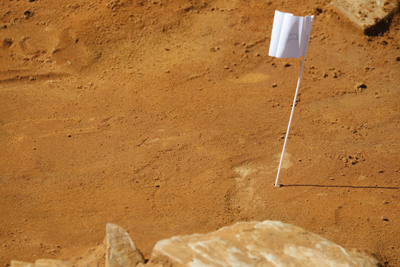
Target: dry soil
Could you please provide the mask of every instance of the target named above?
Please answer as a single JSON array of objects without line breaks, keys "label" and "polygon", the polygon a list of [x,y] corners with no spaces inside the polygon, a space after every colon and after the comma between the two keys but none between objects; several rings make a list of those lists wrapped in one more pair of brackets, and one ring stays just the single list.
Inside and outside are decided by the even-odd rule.
[{"label": "dry soil", "polygon": [[[325,0],[277,1],[259,0],[116,0],[112,1],[90,0],[53,1],[49,0],[0,0],[0,266],[7,266],[11,260],[33,261],[44,257],[70,261],[76,253],[103,241],[106,223],[112,222],[128,230],[137,247],[148,259],[153,246],[158,240],[176,235],[209,232],[238,221],[278,220],[305,228],[347,248],[375,257],[385,266],[400,266],[400,107],[400,16],[396,14],[387,32],[375,37],[366,36],[341,15]],[[300,89],[280,180],[281,187],[273,187],[302,59],[277,59],[268,56],[274,10],[315,16]]]}]

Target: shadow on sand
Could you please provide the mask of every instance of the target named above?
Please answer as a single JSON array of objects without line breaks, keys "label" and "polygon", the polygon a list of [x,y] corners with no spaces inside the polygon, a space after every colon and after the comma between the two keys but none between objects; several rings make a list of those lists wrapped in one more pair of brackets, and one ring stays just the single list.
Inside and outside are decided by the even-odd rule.
[{"label": "shadow on sand", "polygon": [[281,184],[278,186],[283,187],[317,187],[336,188],[346,188],[365,189],[400,189],[400,187],[391,187],[373,186],[356,186],[338,185],[316,185],[298,184]]}]

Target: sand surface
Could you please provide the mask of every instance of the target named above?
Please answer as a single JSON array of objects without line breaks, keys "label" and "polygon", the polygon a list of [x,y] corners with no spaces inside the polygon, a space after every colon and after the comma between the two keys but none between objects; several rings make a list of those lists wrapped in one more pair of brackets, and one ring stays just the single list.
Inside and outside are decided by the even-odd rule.
[{"label": "sand surface", "polygon": [[[278,220],[305,228],[337,243],[347,249],[373,256],[388,266],[400,266],[400,255],[400,16],[396,14],[388,31],[381,36],[367,37],[329,5],[330,1],[204,0],[128,0],[100,1],[1,0],[0,8],[0,267],[7,266],[11,260],[32,261],[43,257],[70,261],[77,252],[94,246],[104,240],[106,223],[112,222],[128,230],[137,247],[148,258],[157,240],[177,235],[209,232],[238,221]],[[300,15],[315,15],[304,71],[280,180],[282,187],[273,187],[302,59],[276,59],[268,56],[271,28],[275,9]]]}]

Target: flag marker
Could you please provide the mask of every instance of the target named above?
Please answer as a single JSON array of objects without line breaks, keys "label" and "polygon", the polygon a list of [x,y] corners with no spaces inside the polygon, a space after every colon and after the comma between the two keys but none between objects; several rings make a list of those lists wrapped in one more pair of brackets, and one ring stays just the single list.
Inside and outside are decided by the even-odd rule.
[{"label": "flag marker", "polygon": [[276,179],[275,183],[275,187],[277,186],[286,146],[291,124],[299,88],[305,60],[311,29],[314,16],[307,16],[303,17],[299,16],[294,16],[290,13],[281,12],[276,10],[275,12],[269,52],[269,56],[280,58],[298,58],[303,55],[302,63],[295,94],[288,126],[285,137],[284,144],[281,156]]}]

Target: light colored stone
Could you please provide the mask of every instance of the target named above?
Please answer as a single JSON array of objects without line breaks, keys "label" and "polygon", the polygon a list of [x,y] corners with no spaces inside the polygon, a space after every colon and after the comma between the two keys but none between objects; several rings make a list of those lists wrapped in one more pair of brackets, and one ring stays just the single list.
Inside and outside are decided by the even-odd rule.
[{"label": "light colored stone", "polygon": [[19,261],[12,260],[10,266],[13,267],[33,267],[36,265],[33,263],[31,263]]},{"label": "light colored stone", "polygon": [[106,261],[106,267],[132,267],[144,262],[142,254],[136,248],[132,240],[127,232],[122,228],[112,223],[108,223],[106,227],[107,236]]},{"label": "light colored stone", "polygon": [[275,221],[266,221],[262,222],[241,222],[229,227],[224,227],[214,232],[202,235],[196,234],[188,236],[179,236],[159,241],[154,248],[148,266],[216,266],[220,267],[237,266],[310,266],[377,266],[376,261],[360,254],[347,251],[338,245],[317,235],[295,226]]},{"label": "light colored stone", "polygon": [[36,260],[35,263],[34,267],[74,267],[74,265],[70,263],[62,261],[51,259],[38,259],[40,260]]},{"label": "light colored stone", "polygon": [[387,30],[389,26],[391,19],[398,8],[398,0],[336,0],[331,4],[335,7],[352,21],[360,28],[368,35],[376,35]]}]

